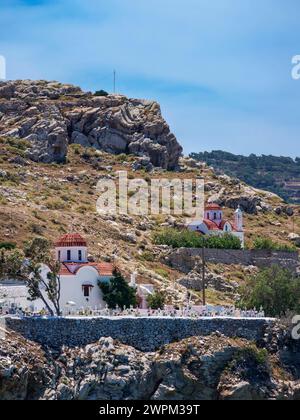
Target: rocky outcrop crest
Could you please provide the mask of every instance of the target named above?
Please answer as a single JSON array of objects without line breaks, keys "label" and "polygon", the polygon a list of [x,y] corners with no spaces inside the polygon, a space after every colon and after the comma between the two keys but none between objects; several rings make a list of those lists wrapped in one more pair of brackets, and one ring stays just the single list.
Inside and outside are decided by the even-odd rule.
[{"label": "rocky outcrop crest", "polygon": [[177,167],[179,158],[182,153],[182,148],[166,122],[162,117],[160,107],[156,102],[136,99],[129,99],[122,95],[95,96],[89,92],[85,93],[79,88],[71,85],[42,81],[27,81],[0,82],[0,135],[29,140],[31,146],[27,155],[33,160],[47,163],[55,161],[63,162],[67,156],[68,145],[73,143],[88,147],[92,147],[116,154],[123,153],[149,157],[153,165],[167,169],[173,169]]}]

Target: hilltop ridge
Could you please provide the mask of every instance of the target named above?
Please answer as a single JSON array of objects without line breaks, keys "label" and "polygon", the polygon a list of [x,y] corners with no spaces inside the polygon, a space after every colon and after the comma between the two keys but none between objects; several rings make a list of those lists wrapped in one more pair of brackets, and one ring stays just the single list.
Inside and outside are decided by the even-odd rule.
[{"label": "hilltop ridge", "polygon": [[220,151],[214,151],[210,152],[192,153],[191,157],[197,160],[204,162],[213,167],[216,172],[236,177],[254,187],[267,190],[279,195],[287,202],[296,204],[300,204],[300,158],[293,159],[289,157],[267,155],[257,156],[254,153],[249,156],[236,155],[228,152]]},{"label": "hilltop ridge", "polygon": [[16,81],[0,82],[0,135],[27,140],[31,144],[27,152],[27,157],[37,162],[64,162],[66,158],[69,144],[78,144],[116,154],[124,153],[150,157],[152,165],[166,169],[174,169],[178,164],[178,160],[182,153],[182,148],[162,116],[159,104],[153,101],[127,98],[121,95],[96,96],[90,92],[84,92],[78,87],[72,85],[45,81],[18,80]]}]

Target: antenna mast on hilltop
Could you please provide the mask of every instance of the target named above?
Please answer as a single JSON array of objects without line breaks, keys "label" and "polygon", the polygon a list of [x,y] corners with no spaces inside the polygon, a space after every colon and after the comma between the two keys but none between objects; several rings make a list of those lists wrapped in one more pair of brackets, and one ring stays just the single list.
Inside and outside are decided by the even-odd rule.
[{"label": "antenna mast on hilltop", "polygon": [[116,92],[116,70],[114,70],[113,73],[113,91],[115,95]]}]

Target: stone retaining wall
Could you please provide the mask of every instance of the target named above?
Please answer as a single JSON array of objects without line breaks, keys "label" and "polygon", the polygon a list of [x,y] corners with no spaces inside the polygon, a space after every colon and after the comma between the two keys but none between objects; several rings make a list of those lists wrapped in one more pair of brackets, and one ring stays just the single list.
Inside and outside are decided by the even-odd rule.
[{"label": "stone retaining wall", "polygon": [[[219,263],[228,265],[235,264],[239,264],[247,266],[268,267],[275,264],[295,272],[300,265],[299,254],[296,252],[279,252],[264,250],[234,250],[212,249],[204,249],[206,262],[215,263]],[[182,248],[172,251],[163,259],[172,267],[186,273],[190,272],[194,267],[195,261],[195,257],[201,257],[202,253],[202,249],[192,248]]]},{"label": "stone retaining wall", "polygon": [[97,341],[102,337],[111,337],[123,343],[144,351],[154,351],[163,345],[193,336],[208,335],[217,331],[229,337],[239,337],[254,340],[262,339],[266,327],[276,322],[270,319],[263,319],[213,318],[194,319],[188,318],[65,318],[54,319],[30,318],[22,318],[6,317],[6,327],[19,333],[28,339],[53,348],[59,348],[64,345],[72,347],[83,346]]}]

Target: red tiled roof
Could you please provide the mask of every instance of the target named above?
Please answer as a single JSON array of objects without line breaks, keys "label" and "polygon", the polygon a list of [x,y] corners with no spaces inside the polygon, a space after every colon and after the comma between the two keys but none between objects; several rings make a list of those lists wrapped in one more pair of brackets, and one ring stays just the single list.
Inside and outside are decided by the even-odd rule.
[{"label": "red tiled roof", "polygon": [[205,206],[205,210],[221,210],[221,208],[218,204],[214,203],[210,203],[212,204],[208,204]]},{"label": "red tiled roof", "polygon": [[231,223],[226,220],[222,220],[220,224],[220,229],[222,229],[223,230],[226,223],[229,223],[232,227]]},{"label": "red tiled roof", "polygon": [[56,247],[66,247],[81,246],[85,247],[87,246],[87,242],[86,241],[80,234],[75,233],[73,234],[67,234],[62,236],[55,244]]},{"label": "red tiled roof", "polygon": [[114,268],[115,268],[113,264],[109,263],[63,263],[61,266],[60,275],[76,275],[79,270],[83,267],[91,267],[95,268],[98,272],[100,276],[105,276],[105,277],[114,275],[113,274]]},{"label": "red tiled roof", "polygon": [[203,222],[205,223],[209,230],[220,230],[217,224],[214,222],[210,220],[206,219],[204,219]]},{"label": "red tiled roof", "polygon": [[62,263],[60,270],[59,275],[70,275],[72,274],[67,267],[63,264]]},{"label": "red tiled roof", "polygon": [[233,231],[236,231],[236,229],[235,225],[230,222],[231,221],[226,220],[222,220],[219,226],[213,221],[206,219],[204,219],[203,222],[205,223],[209,230],[218,230],[223,231],[224,227],[226,223],[229,223],[232,228]]},{"label": "red tiled roof", "polygon": [[227,220],[222,220],[221,224],[220,225],[220,229],[223,230],[226,223],[228,223],[231,227],[233,231],[236,231],[237,230],[234,224],[231,222]]}]

